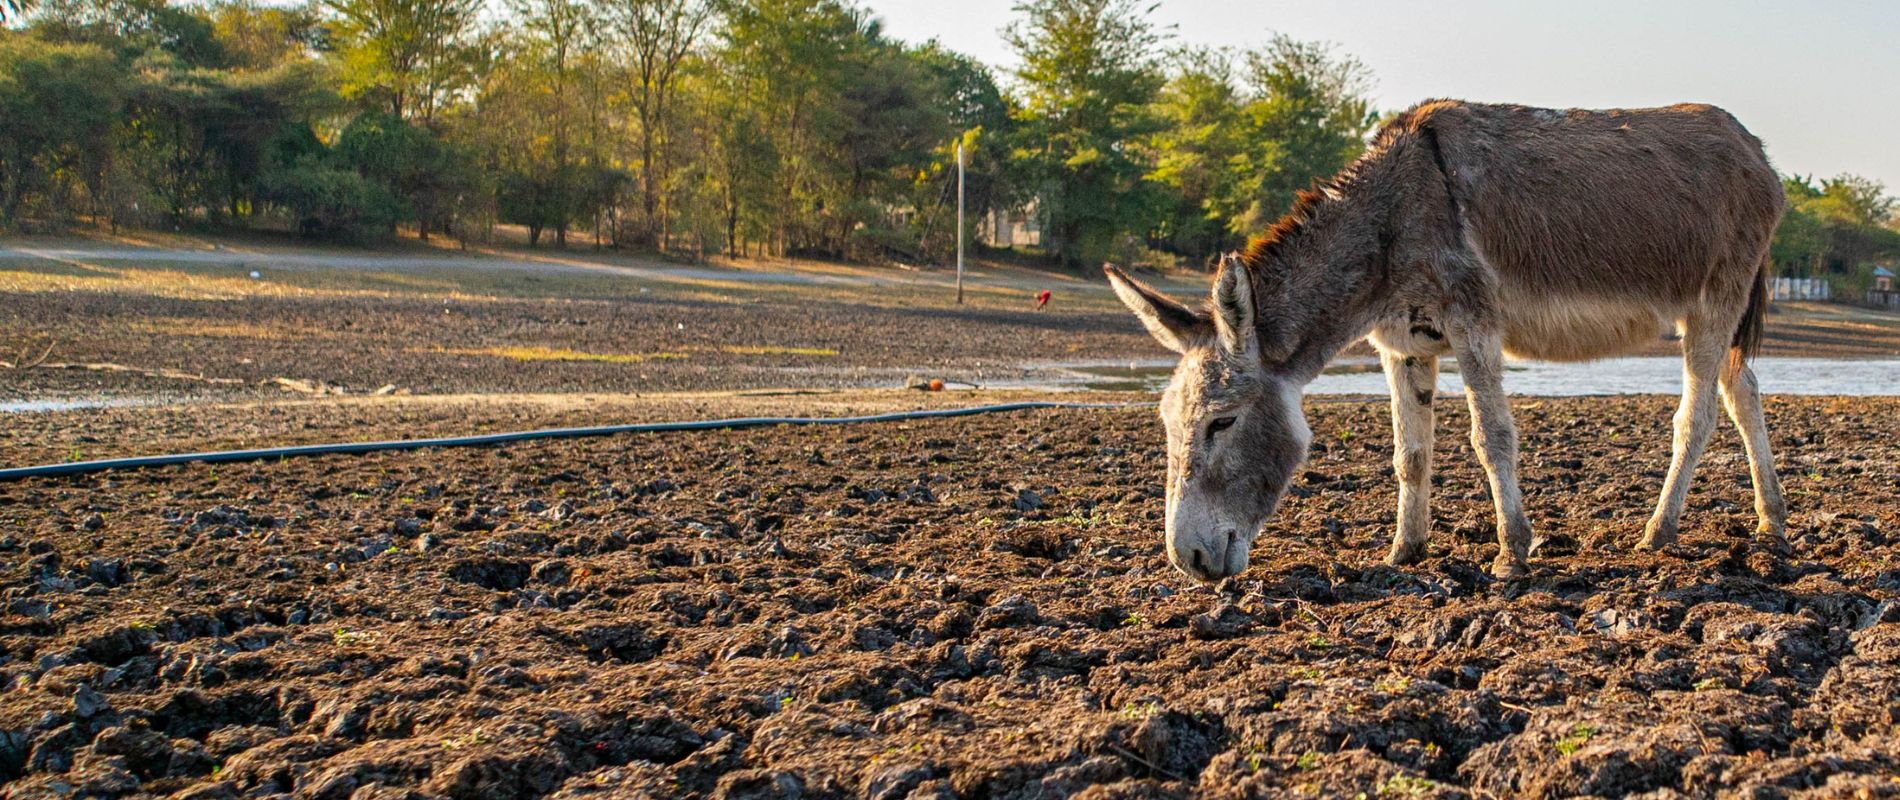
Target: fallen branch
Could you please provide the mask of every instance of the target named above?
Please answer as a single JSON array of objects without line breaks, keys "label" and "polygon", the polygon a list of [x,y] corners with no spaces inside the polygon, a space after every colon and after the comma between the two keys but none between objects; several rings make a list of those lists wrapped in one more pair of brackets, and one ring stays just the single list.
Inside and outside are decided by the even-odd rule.
[{"label": "fallen branch", "polygon": [[22,345],[20,355],[16,361],[12,362],[0,361],[0,368],[19,369],[29,369],[39,367],[47,361],[57,344],[57,340],[50,340],[40,355],[35,359],[28,359],[31,347],[30,343]]},{"label": "fallen branch", "polygon": [[107,362],[102,363],[61,363],[35,364],[34,366],[49,369],[59,369],[130,373],[150,377],[194,381],[207,383],[240,385],[244,383],[244,379],[211,377],[168,368],[143,368]]}]

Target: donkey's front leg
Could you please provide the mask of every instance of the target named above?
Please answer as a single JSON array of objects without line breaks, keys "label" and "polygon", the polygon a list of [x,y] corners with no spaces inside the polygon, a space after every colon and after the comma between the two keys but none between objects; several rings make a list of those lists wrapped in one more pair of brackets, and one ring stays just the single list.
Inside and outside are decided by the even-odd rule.
[{"label": "donkey's front leg", "polygon": [[1437,356],[1417,357],[1381,350],[1381,359],[1391,392],[1391,413],[1395,444],[1393,465],[1399,484],[1399,503],[1397,527],[1387,562],[1395,566],[1413,563],[1425,557],[1430,523],[1430,472],[1435,432],[1433,402],[1438,366]]},{"label": "donkey's front leg", "polygon": [[1502,345],[1500,336],[1494,332],[1471,330],[1456,344],[1456,354],[1472,417],[1471,444],[1487,474],[1495,506],[1500,551],[1494,563],[1493,573],[1499,577],[1518,577],[1528,574],[1528,558],[1532,536],[1523,508],[1517,473],[1518,453],[1516,429],[1507,397],[1502,386]]}]

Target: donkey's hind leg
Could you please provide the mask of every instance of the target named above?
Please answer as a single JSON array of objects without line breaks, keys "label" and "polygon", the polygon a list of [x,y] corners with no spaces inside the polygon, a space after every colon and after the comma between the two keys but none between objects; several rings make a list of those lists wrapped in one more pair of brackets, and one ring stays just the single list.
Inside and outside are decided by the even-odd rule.
[{"label": "donkey's hind leg", "polygon": [[1684,363],[1683,395],[1674,420],[1673,456],[1657,507],[1638,545],[1642,549],[1659,549],[1673,545],[1677,540],[1680,518],[1697,464],[1717,421],[1717,385],[1734,324],[1712,325],[1700,314],[1693,314],[1683,322],[1682,343]]},{"label": "donkey's hind leg", "polygon": [[1425,556],[1430,523],[1430,473],[1435,432],[1433,401],[1439,360],[1436,356],[1411,356],[1381,350],[1381,359],[1391,392],[1391,411],[1395,445],[1393,464],[1399,483],[1399,505],[1397,527],[1387,561],[1394,566],[1417,562]]},{"label": "donkey's hind leg", "polygon": [[1721,375],[1720,386],[1724,405],[1742,437],[1747,451],[1754,490],[1759,532],[1779,537],[1785,534],[1786,507],[1773,462],[1757,380],[1749,365],[1740,357],[1740,352],[1733,352]]}]

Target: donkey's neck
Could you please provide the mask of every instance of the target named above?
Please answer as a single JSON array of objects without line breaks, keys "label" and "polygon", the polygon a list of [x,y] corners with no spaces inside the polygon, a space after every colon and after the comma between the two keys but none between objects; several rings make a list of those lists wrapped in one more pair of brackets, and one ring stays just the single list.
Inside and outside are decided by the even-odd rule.
[{"label": "donkey's neck", "polygon": [[1336,354],[1367,334],[1386,309],[1391,294],[1389,226],[1393,203],[1374,196],[1333,198],[1295,233],[1302,241],[1290,242],[1279,276],[1272,308],[1261,308],[1261,319],[1278,319],[1281,356],[1274,370],[1303,384],[1316,378]]},{"label": "donkey's neck", "polygon": [[1414,290],[1425,275],[1415,269],[1461,246],[1462,238],[1448,182],[1430,144],[1407,138],[1382,141],[1333,180],[1324,195],[1309,195],[1251,251],[1261,300],[1255,318],[1268,323],[1261,340],[1269,369],[1302,384],[1315,379],[1336,354],[1365,335],[1383,318],[1394,311],[1398,294]]}]

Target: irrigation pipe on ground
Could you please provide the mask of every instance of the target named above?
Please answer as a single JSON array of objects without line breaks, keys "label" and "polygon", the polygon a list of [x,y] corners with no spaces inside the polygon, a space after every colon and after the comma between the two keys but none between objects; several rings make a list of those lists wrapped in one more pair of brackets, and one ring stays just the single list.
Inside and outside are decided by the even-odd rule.
[{"label": "irrigation pipe on ground", "polygon": [[954,417],[1038,409],[1109,409],[1147,406],[1151,403],[1086,403],[1035,401],[958,408],[923,410],[848,417],[760,417],[549,429],[455,437],[373,442],[319,444],[269,448],[119,458],[0,469],[0,481],[59,476],[81,475],[112,470],[133,469],[195,463],[228,463],[308,456],[364,453],[450,447],[490,446],[535,440],[606,436],[619,434],[741,429],[785,425],[840,425]]}]

